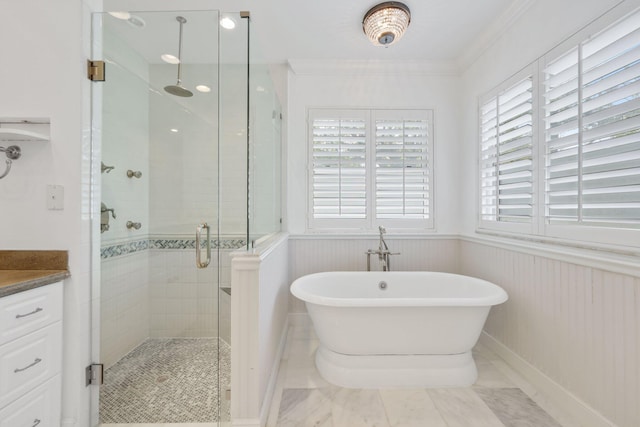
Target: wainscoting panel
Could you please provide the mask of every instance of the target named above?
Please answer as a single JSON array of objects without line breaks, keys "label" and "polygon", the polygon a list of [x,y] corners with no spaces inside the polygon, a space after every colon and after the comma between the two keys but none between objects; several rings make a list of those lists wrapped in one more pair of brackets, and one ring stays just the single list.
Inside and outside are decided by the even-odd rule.
[{"label": "wainscoting panel", "polygon": [[509,300],[504,304],[493,308],[485,327],[487,333],[619,427],[636,427],[640,425],[640,319],[640,278],[558,260],[490,245],[462,240],[460,244],[461,273],[486,279],[502,286],[509,293]]}]

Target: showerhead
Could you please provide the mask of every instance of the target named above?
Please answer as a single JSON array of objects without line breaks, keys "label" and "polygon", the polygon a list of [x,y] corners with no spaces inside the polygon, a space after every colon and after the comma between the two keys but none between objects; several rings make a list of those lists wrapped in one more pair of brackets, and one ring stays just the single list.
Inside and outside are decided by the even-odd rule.
[{"label": "showerhead", "polygon": [[193,93],[190,91],[186,89],[179,83],[176,85],[169,85],[164,87],[164,90],[170,94],[181,97],[192,97]]},{"label": "showerhead", "polygon": [[183,16],[177,16],[176,19],[179,23],[179,38],[178,61],[177,81],[176,85],[170,85],[163,87],[166,92],[175,96],[184,97],[192,97],[193,93],[182,86],[181,79],[181,63],[182,35],[182,27],[187,21]]}]

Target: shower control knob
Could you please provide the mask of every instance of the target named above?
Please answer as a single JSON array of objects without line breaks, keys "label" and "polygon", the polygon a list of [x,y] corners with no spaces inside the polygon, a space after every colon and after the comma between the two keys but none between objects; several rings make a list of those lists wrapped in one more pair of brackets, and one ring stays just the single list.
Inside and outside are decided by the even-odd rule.
[{"label": "shower control knob", "polygon": [[139,171],[127,170],[126,175],[127,173],[127,177],[132,178],[132,177],[139,178],[143,175],[142,174],[141,171]]},{"label": "shower control knob", "polygon": [[138,222],[127,221],[126,225],[127,229],[133,229],[137,230],[141,228],[141,224],[142,223]]}]

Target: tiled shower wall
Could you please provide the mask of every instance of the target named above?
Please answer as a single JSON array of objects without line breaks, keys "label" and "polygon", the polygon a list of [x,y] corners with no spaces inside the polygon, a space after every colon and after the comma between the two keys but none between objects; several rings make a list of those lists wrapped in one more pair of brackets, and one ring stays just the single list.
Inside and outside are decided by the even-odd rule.
[{"label": "tiled shower wall", "polygon": [[[220,271],[220,288],[230,288],[230,249],[221,249],[219,266],[214,252],[209,267],[202,269],[195,268],[195,249],[167,250],[150,250],[149,266],[150,270],[149,299],[150,307],[150,337],[211,337],[218,336],[218,305],[228,304],[228,301],[218,301],[219,293],[216,285],[218,278],[218,271]],[[230,344],[229,329],[221,326],[220,335],[226,342]],[[228,297],[227,293],[220,292],[224,298]]]},{"label": "tiled shower wall", "polygon": [[148,262],[149,252],[146,250],[103,259],[101,265],[101,323],[100,345],[102,362],[107,367],[111,366],[149,336],[149,297]]},{"label": "tiled shower wall", "polygon": [[507,302],[492,309],[485,329],[491,336],[619,427],[636,427],[640,425],[640,406],[638,400],[640,387],[640,267],[637,275],[628,275],[554,259],[553,255],[544,256],[463,240],[460,244],[461,273],[486,279],[503,287],[510,296]]},{"label": "tiled shower wall", "polygon": [[138,241],[136,245],[130,244],[103,248],[101,291],[101,345],[102,363],[109,367],[149,337],[219,337],[230,344],[230,296],[217,289],[219,271],[221,288],[230,287],[230,253],[236,249],[220,249],[220,265],[213,249],[211,263],[207,269],[197,269],[195,265],[195,249],[188,248],[160,249],[153,244],[142,245],[145,241]]}]

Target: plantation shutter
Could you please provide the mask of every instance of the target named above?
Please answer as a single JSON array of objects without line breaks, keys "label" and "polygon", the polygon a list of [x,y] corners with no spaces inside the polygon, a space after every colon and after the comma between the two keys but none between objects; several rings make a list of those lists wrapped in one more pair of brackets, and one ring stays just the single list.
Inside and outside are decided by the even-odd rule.
[{"label": "plantation shutter", "polygon": [[629,227],[640,227],[640,13],[635,13],[612,27],[590,38],[572,52],[550,63],[545,70],[545,93],[547,160],[547,216],[551,222],[565,221]]},{"label": "plantation shutter", "polygon": [[530,76],[481,104],[480,109],[481,135],[480,163],[481,183],[481,218],[486,221],[493,221],[517,223],[531,223],[533,214],[532,200],[533,196],[533,110],[532,77]]},{"label": "plantation shutter", "polygon": [[579,186],[578,182],[579,156],[578,144],[579,140],[579,87],[578,72],[579,55],[578,50],[574,49],[547,66],[544,72],[545,130],[546,148],[546,185],[547,217],[560,221],[567,221],[576,220],[578,215],[578,196]]},{"label": "plantation shutter", "polygon": [[313,217],[317,219],[366,219],[367,198],[366,153],[366,120],[362,114],[341,114],[331,111],[324,118],[320,112],[311,118],[312,183],[312,206]]},{"label": "plantation shutter", "polygon": [[430,125],[431,119],[426,112],[414,112],[374,111],[375,139],[375,211],[377,219],[428,219],[430,215],[429,197],[430,187]]}]

